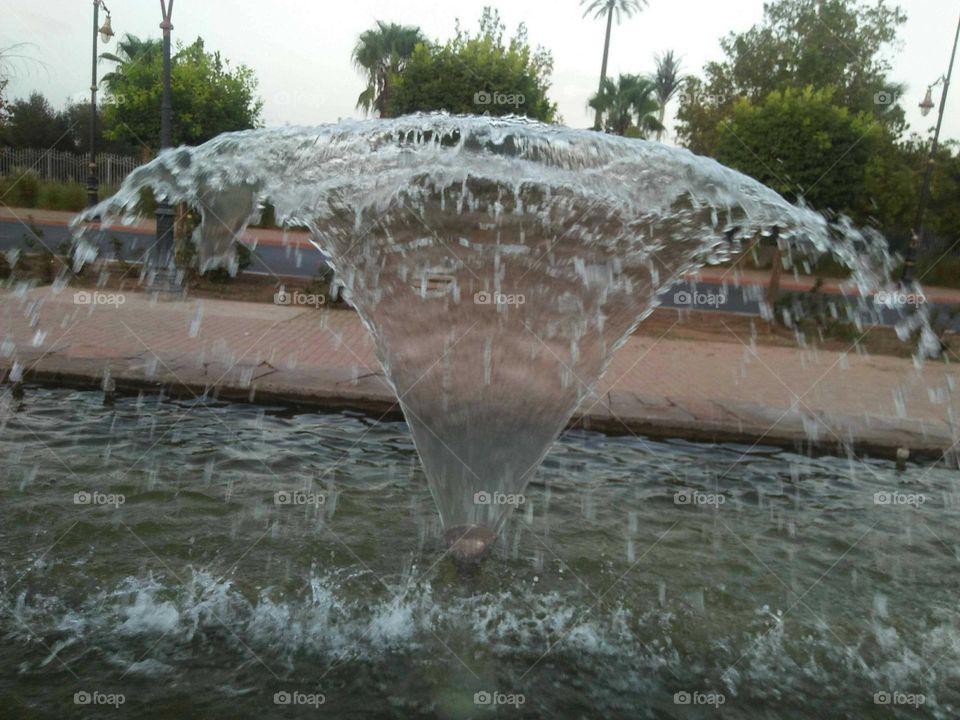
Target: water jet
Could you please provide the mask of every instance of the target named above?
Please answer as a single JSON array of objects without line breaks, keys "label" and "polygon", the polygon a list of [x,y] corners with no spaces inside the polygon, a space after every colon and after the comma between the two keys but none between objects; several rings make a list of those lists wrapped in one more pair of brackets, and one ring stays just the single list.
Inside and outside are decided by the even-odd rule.
[{"label": "water jet", "polygon": [[[375,342],[377,356],[410,428],[455,561],[471,562],[487,553],[534,472],[576,408],[587,399],[618,348],[657,305],[657,297],[686,273],[735,258],[745,240],[762,233],[772,238],[788,262],[795,254],[810,260],[828,251],[852,269],[853,308],[869,314],[866,296],[887,284],[895,264],[881,235],[789,203],[767,187],[712,160],[660,144],[546,125],[521,118],[457,116],[440,113],[319,126],[262,129],[224,134],[200,146],[169,149],[131,174],[115,195],[82,214],[75,223],[78,265],[98,253],[81,223],[100,216],[102,228],[132,220],[142,189],[149,186],[163,203],[183,202],[197,209],[202,219],[194,234],[201,272],[218,267],[237,272],[235,245],[268,199],[280,224],[306,226]],[[922,311],[905,319],[902,334],[920,333],[922,350],[931,353],[935,338]]]}]

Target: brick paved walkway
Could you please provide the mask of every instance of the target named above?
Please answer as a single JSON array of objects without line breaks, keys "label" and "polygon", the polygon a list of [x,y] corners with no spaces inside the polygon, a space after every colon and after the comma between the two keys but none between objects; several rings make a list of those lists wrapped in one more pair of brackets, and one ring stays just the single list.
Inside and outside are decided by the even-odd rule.
[{"label": "brick paved walkway", "polygon": [[[95,386],[107,368],[120,387],[165,387],[182,395],[214,390],[221,396],[335,408],[350,407],[377,413],[398,412],[375,357],[372,342],[355,313],[349,310],[321,310],[215,300],[151,303],[146,296],[128,293],[120,307],[76,305],[70,288],[53,297],[47,287],[23,293],[0,292],[0,374],[5,376],[15,357],[36,379]],[[774,347],[750,347],[749,337],[737,342],[698,342],[633,336],[619,352],[593,398],[588,398],[577,413],[578,421],[594,429],[702,439],[836,448],[841,441],[875,454],[888,455],[902,445],[924,455],[935,455],[953,445],[955,436],[946,417],[956,393],[950,389],[956,366],[932,361],[917,369],[908,359]]]}]

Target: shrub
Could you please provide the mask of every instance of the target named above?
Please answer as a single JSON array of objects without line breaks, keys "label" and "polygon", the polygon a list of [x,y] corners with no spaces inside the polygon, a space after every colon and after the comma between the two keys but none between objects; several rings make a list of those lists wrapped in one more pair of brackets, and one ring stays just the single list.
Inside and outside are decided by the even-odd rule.
[{"label": "shrub", "polygon": [[953,288],[960,288],[960,256],[948,255],[927,255],[919,257],[915,267],[914,277],[923,285]]},{"label": "shrub", "polygon": [[4,203],[10,207],[29,208],[37,207],[40,191],[41,182],[38,174],[33,170],[22,168],[13,168],[8,176],[0,177],[0,194],[4,199]]},{"label": "shrub", "polygon": [[70,183],[51,181],[46,181],[40,185],[37,207],[45,209],[80,212],[86,205],[86,188],[82,184],[74,182]]}]

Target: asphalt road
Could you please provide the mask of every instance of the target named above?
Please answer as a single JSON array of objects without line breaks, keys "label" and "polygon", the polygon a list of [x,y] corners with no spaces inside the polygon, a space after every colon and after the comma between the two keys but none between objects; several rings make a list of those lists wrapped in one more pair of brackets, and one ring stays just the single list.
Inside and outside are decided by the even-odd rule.
[{"label": "asphalt road", "polygon": [[[703,311],[720,311],[759,316],[764,289],[757,285],[724,286],[714,283],[681,281],[659,296],[663,307],[688,308]],[[323,263],[320,253],[310,245],[300,248],[263,244],[254,249],[252,262],[247,272],[297,277],[313,277]],[[118,238],[123,244],[126,260],[136,260],[153,242],[153,236],[141,233],[116,229],[100,235],[101,252],[108,256],[113,256],[113,238]],[[29,230],[17,221],[0,220],[0,251],[18,248],[27,252],[24,238],[29,236]],[[39,225],[43,232],[42,243],[53,250],[70,239],[68,228],[60,225]],[[956,315],[948,321],[948,326],[960,332],[960,306],[932,304],[931,311],[945,318],[950,310],[957,310]],[[902,314],[902,309],[881,307],[877,318],[882,325],[894,325]]]}]

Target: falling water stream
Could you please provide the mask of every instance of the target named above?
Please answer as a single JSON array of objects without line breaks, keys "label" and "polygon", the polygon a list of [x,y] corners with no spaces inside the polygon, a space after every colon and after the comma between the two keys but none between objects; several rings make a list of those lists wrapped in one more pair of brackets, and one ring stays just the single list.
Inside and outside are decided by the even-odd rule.
[{"label": "falling water stream", "polygon": [[[263,129],[224,134],[200,146],[171,149],[131,174],[116,194],[83,214],[78,222],[102,217],[102,225],[132,220],[143,187],[172,202],[187,202],[203,215],[194,236],[201,270],[222,266],[236,272],[235,241],[269,198],[280,224],[308,226],[312,241],[334,268],[346,294],[374,338],[379,361],[400,402],[449,537],[465,541],[454,552],[480,553],[492,540],[554,440],[632,331],[655,307],[657,294],[690,270],[729,259],[740,251],[742,240],[777,227],[782,248],[810,259],[829,251],[852,270],[852,286],[863,296],[887,283],[894,263],[879,232],[859,230],[789,203],[763,185],[713,161],[664,145],[551,126],[527,120],[431,114],[312,127]],[[94,245],[83,238],[88,229],[79,230],[78,264],[96,257]],[[908,336],[925,322],[915,315],[902,330]],[[923,343],[936,345],[924,326]]]}]

